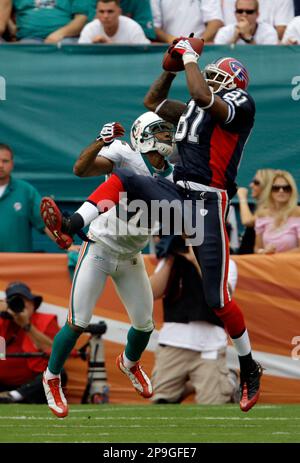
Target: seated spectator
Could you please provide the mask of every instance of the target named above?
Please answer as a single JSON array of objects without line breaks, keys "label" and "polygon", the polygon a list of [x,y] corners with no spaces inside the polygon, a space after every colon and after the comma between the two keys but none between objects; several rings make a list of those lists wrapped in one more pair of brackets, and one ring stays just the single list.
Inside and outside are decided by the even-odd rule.
[{"label": "seated spectator", "polygon": [[[268,23],[273,26],[276,30],[278,35],[278,39],[281,40],[283,36],[285,29],[287,25],[291,20],[294,17],[293,0],[259,0],[259,18],[260,22]],[[236,0],[221,0],[223,9],[224,23],[226,26],[230,24],[234,24],[236,22],[235,13],[235,6]]]},{"label": "seated spectator", "polygon": [[109,44],[110,43],[139,44],[149,44],[150,42],[146,37],[140,25],[132,19],[121,15],[120,2],[119,0],[99,0],[97,4],[96,17],[93,21],[88,23],[82,30],[78,43],[82,44],[101,43]]},{"label": "seated spectator", "polygon": [[236,3],[235,15],[236,19],[236,23],[220,28],[216,35],[214,42],[216,44],[255,44],[274,45],[278,43],[278,38],[276,30],[269,24],[257,21],[259,14],[259,5],[257,0],[237,0]]},{"label": "seated spectator", "polygon": [[[142,28],[147,38],[151,40],[155,40],[156,36],[154,29],[153,22],[152,10],[151,9],[150,0],[120,0],[120,6],[122,11],[122,15],[130,18],[137,22]],[[89,17],[89,21],[91,21],[95,18],[96,12],[96,8],[97,0],[92,0],[91,3]]]},{"label": "seated spectator", "polygon": [[192,32],[198,37],[203,37],[206,42],[212,42],[217,31],[223,24],[223,19],[220,0],[204,0],[201,2],[196,1],[168,0],[151,0],[154,24],[157,39],[161,42],[171,43],[175,37],[182,36],[188,36]]},{"label": "seated spectator", "polygon": [[45,232],[53,241],[54,239],[50,231],[46,228],[40,214],[40,209],[41,197],[36,189],[27,182],[15,178],[10,175],[14,168],[13,151],[8,145],[0,143],[0,214],[1,218],[0,233],[0,252],[33,252],[32,237],[32,227],[41,233]]},{"label": "seated spectator", "polygon": [[289,23],[287,27],[283,36],[282,43],[282,44],[289,45],[299,45],[300,43],[300,16],[297,16]]},{"label": "seated spectator", "polygon": [[[29,403],[46,403],[42,380],[42,374],[47,365],[47,359],[43,356],[37,356],[38,352],[47,354],[51,352],[52,341],[59,329],[56,315],[36,312],[42,303],[42,296],[33,294],[28,286],[22,282],[11,282],[6,289],[6,301],[0,301],[0,336],[5,338],[7,359],[0,361],[0,398],[0,403],[12,403],[16,402]],[[64,383],[67,377],[64,373]],[[8,354],[15,354],[9,358]]]},{"label": "seated spectator", "polygon": [[0,0],[0,36],[3,33],[9,20],[12,9],[14,9],[17,28],[17,40],[32,42],[56,43],[67,40],[71,41],[71,38],[78,37],[80,32],[87,20],[88,10],[88,3],[84,0],[26,0]]},{"label": "seated spectator", "polygon": [[[244,187],[239,187],[237,193],[239,201],[239,207],[241,223],[245,228],[239,249],[238,254],[250,254],[254,253],[255,237],[255,232],[254,228],[256,215],[255,212],[250,209],[248,202],[248,189]],[[252,199],[257,203],[257,207],[262,205],[266,199],[266,194],[267,186],[271,184],[273,177],[274,169],[259,169],[250,183]]]},{"label": "seated spectator", "polygon": [[279,170],[274,173],[273,180],[267,191],[267,199],[264,205],[258,209],[255,224],[256,237],[255,248],[255,252],[261,254],[271,254],[279,252],[300,252],[300,208],[297,204],[298,198],[298,193],[296,183],[290,172]]},{"label": "seated spectator", "polygon": [[[195,399],[197,403],[206,404],[221,404],[238,400],[236,393],[238,388],[236,371],[229,371],[226,361],[227,335],[219,318],[208,308],[203,295],[201,272],[191,247],[186,247],[182,238],[177,236],[162,238],[157,247],[157,256],[162,258],[158,264],[154,273],[150,278],[154,299],[163,298],[163,308],[164,322],[159,334],[158,345],[155,355],[155,363],[152,377],[152,381],[154,394],[152,400],[156,403],[179,403],[191,393],[195,392]],[[235,263],[230,261],[229,278],[232,291],[235,287],[237,278],[237,269]]]}]

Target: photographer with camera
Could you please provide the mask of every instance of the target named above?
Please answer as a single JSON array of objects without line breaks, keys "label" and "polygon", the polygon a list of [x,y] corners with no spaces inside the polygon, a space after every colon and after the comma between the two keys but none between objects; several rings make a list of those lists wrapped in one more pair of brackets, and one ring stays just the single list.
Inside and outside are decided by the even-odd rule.
[{"label": "photographer with camera", "polygon": [[16,402],[31,403],[45,403],[45,397],[42,382],[42,373],[46,368],[54,336],[59,330],[56,315],[36,312],[42,302],[42,296],[33,294],[28,286],[22,282],[11,282],[6,289],[6,301],[0,301],[0,336],[5,339],[6,347],[6,359],[0,362],[0,398],[0,403],[12,403]]},{"label": "photographer with camera", "polygon": [[[200,404],[220,404],[238,401],[238,380],[236,372],[228,369],[226,361],[227,335],[221,321],[208,307],[203,294],[201,271],[193,252],[191,246],[186,246],[183,238],[179,236],[164,236],[156,246],[156,254],[160,260],[153,274],[150,278],[154,299],[162,298],[164,323],[159,333],[158,345],[155,355],[155,363],[152,376],[154,394],[152,399],[154,403],[180,403],[190,394],[195,393],[195,401]],[[230,291],[234,291],[237,281],[237,269],[235,263],[230,260],[229,277]]]}]

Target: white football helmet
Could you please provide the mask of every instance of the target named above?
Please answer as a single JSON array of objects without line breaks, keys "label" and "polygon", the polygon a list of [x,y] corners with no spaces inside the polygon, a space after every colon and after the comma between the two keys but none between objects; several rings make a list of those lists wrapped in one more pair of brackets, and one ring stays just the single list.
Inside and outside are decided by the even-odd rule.
[{"label": "white football helmet", "polygon": [[132,126],[130,134],[131,142],[133,149],[143,154],[153,151],[158,151],[162,156],[166,157],[172,154],[174,148],[173,139],[167,140],[160,140],[155,136],[159,133],[166,132],[174,133],[174,125],[165,121],[153,112],[149,111],[139,116],[135,121]]}]

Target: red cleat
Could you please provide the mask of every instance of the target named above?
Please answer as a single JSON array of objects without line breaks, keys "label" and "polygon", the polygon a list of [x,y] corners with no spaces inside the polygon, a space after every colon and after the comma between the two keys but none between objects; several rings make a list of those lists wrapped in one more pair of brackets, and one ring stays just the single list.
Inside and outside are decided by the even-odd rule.
[{"label": "red cleat", "polygon": [[118,367],[122,372],[128,376],[137,392],[145,398],[149,398],[153,395],[152,386],[150,380],[143,370],[139,362],[137,362],[134,366],[130,368],[126,368],[123,362],[123,354],[121,354],[116,358],[116,363]]},{"label": "red cleat", "polygon": [[66,399],[62,390],[60,376],[56,378],[50,380],[46,380],[44,372],[43,377],[43,385],[48,405],[53,414],[54,414],[59,418],[65,418],[68,414],[68,407]]},{"label": "red cleat", "polygon": [[58,246],[63,249],[67,249],[71,246],[73,242],[73,238],[69,235],[62,232],[63,223],[66,218],[64,218],[61,212],[53,199],[49,197],[44,197],[41,202],[40,210],[42,218],[46,226],[52,233]]},{"label": "red cleat", "polygon": [[255,361],[257,367],[252,372],[246,375],[241,373],[240,390],[240,409],[244,412],[249,411],[257,402],[259,398],[260,392],[260,379],[263,373],[263,368],[259,363]]}]

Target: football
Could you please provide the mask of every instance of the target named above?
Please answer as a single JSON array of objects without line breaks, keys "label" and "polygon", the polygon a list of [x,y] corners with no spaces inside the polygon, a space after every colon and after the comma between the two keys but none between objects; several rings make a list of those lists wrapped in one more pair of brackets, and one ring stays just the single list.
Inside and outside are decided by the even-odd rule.
[{"label": "football", "polygon": [[[175,72],[184,70],[184,66],[181,55],[175,58],[176,57],[171,57],[171,55],[166,51],[163,58],[162,66],[165,71]],[[204,45],[204,39],[200,38],[191,37],[186,39],[188,40],[195,51],[195,52],[201,55]]]}]

